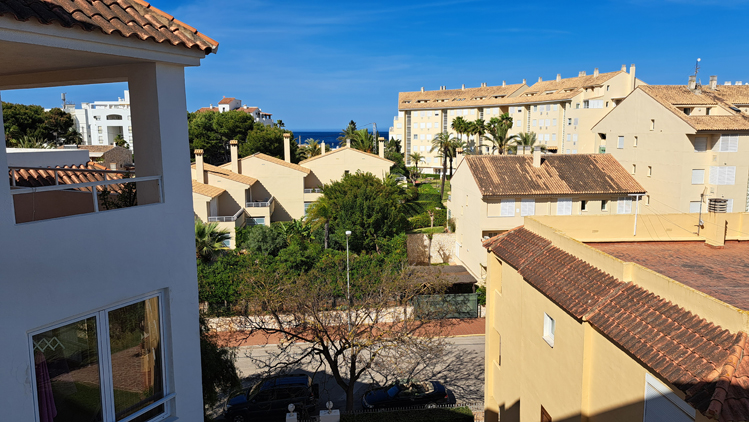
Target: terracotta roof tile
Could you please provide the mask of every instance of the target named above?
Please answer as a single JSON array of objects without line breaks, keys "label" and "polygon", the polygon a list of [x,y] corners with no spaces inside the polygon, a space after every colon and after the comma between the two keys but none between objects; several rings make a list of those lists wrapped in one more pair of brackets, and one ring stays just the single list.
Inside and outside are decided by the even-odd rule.
[{"label": "terracotta roof tile", "polygon": [[347,150],[351,150],[361,154],[382,160],[391,163],[391,165],[396,163],[381,157],[379,155],[361,151],[352,147],[340,147],[333,150],[325,153],[324,155],[318,155],[304,160],[299,163],[301,165],[325,157]]},{"label": "terracotta roof tile", "polygon": [[[226,179],[246,184],[250,186],[258,181],[252,177],[236,173],[227,169],[220,167],[214,166],[210,164],[204,163],[204,171],[215,174]],[[191,168],[195,169],[197,164],[192,164]]]},{"label": "terracotta roof tile", "polygon": [[[84,165],[68,165],[61,167],[38,169],[31,168],[17,169],[14,174],[13,170],[9,170],[8,174],[12,186],[12,178],[15,173],[15,186],[20,187],[27,187],[31,188],[36,187],[52,186],[56,185],[55,176],[57,172],[57,184],[62,185],[95,182],[107,180],[120,179],[124,177],[127,173],[122,172],[116,173],[103,173],[79,171],[72,171],[73,170],[109,170],[106,166],[90,162]],[[107,188],[115,192],[119,190],[120,186],[116,185],[111,185]],[[83,191],[92,191],[90,187],[76,189]],[[97,186],[97,190],[103,190],[103,186]],[[71,171],[65,171],[67,168]],[[56,171],[53,169],[61,169]]]},{"label": "terracotta roof tile", "polygon": [[[698,131],[714,131],[749,130],[749,116],[733,110],[736,105],[749,104],[749,86],[718,86],[714,91],[703,85],[699,92],[691,91],[687,86],[679,85],[644,85],[637,87],[650,96]],[[683,111],[684,106],[697,106],[699,105],[719,107],[727,114],[719,115],[686,115]]]},{"label": "terracotta roof tile", "polygon": [[749,344],[745,331],[734,334],[632,283],[624,283],[554,246],[547,240],[523,228],[518,228],[488,240],[483,244],[494,254],[517,269],[524,279],[576,318],[586,320],[603,334],[651,370],[685,393],[687,402],[707,417],[727,422],[749,420]]},{"label": "terracotta roof tile", "polygon": [[44,25],[57,24],[67,28],[77,27],[90,32],[96,29],[107,35],[119,34],[126,38],[153,39],[157,42],[190,48],[198,48],[207,54],[217,50],[218,43],[193,28],[177,20],[172,16],[141,0],[119,0],[115,1],[83,0],[0,0],[0,16],[11,17],[19,21],[27,21],[34,19]]},{"label": "terracotta roof tile", "polygon": [[235,98],[231,97],[230,98],[224,97],[223,99],[219,101],[219,104],[230,104],[231,102],[235,100]]},{"label": "terracotta roof tile", "polygon": [[482,105],[493,105],[498,103],[526,86],[525,84],[515,84],[513,85],[484,87],[446,90],[402,92],[399,93],[398,105],[400,110],[419,109],[434,109],[468,107]]},{"label": "terracotta roof tile", "polygon": [[221,188],[201,183],[193,179],[192,182],[192,189],[193,193],[199,194],[210,198],[214,198],[219,196],[226,191]]},{"label": "terracotta roof tile", "polygon": [[[241,160],[244,160],[252,157],[261,159],[265,161],[296,170],[308,174],[312,171],[305,167],[293,163],[289,163],[283,160],[261,153],[256,153],[250,156],[245,157]],[[227,163],[221,166],[226,167],[230,166],[230,163]]]},{"label": "terracotta roof tile", "polygon": [[541,167],[534,167],[532,155],[495,155],[465,156],[464,163],[471,171],[478,187],[483,196],[570,195],[581,194],[617,194],[644,193],[645,189],[609,154],[566,154],[562,155],[544,154]]}]

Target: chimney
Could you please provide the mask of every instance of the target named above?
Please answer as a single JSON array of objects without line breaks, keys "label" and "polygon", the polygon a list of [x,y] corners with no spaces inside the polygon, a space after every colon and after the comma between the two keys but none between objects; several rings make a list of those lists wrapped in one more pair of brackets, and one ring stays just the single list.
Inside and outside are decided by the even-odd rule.
[{"label": "chimney", "polygon": [[587,71],[581,71],[580,74],[581,76],[585,76],[587,75],[586,72]]},{"label": "chimney", "polygon": [[626,72],[627,68],[626,70],[626,64],[623,64],[621,67],[621,71]]},{"label": "chimney", "polygon": [[740,86],[742,85],[742,81],[736,81],[735,84],[736,86]]},{"label": "chimney", "polygon": [[424,91],[424,87],[421,87],[421,91],[423,94]]},{"label": "chimney", "polygon": [[636,71],[635,64],[631,64],[630,66],[629,75],[629,92],[633,91],[636,87]]},{"label": "chimney", "polygon": [[290,163],[291,158],[290,143],[291,134],[287,133],[283,133],[284,145],[284,160],[288,163]]},{"label": "chimney", "polygon": [[110,170],[117,170],[117,164],[115,163],[109,163],[109,166]]},{"label": "chimney", "polygon": [[465,90],[465,84],[462,84],[462,90]]},{"label": "chimney", "polygon": [[725,244],[725,240],[728,224],[726,217],[727,205],[727,200],[723,198],[708,198],[708,212],[705,219],[708,224],[703,231],[706,243],[706,245],[715,248],[723,248]]},{"label": "chimney", "polygon": [[694,91],[696,88],[696,75],[690,75],[688,78],[688,89],[692,91]]},{"label": "chimney", "polygon": [[207,184],[204,168],[204,163],[203,156],[204,152],[201,148],[194,151],[195,156],[196,170],[196,175],[195,180],[201,183]]},{"label": "chimney", "polygon": [[239,167],[238,150],[238,140],[231,140],[229,144],[230,144],[231,167],[231,171],[238,174],[242,174]]},{"label": "chimney", "polygon": [[346,140],[346,147],[350,147],[351,145],[351,141],[348,137]]},{"label": "chimney", "polygon": [[560,82],[561,80],[561,74],[557,74],[556,79],[557,82]]},{"label": "chimney", "polygon": [[541,76],[540,78],[539,76],[538,81],[538,82],[542,82],[543,81]]},{"label": "chimney", "polygon": [[599,70],[600,69],[596,68],[594,70],[593,76],[596,77],[599,75]]},{"label": "chimney", "polygon": [[506,87],[506,81],[503,80],[502,85],[502,87]]},{"label": "chimney", "polygon": [[524,85],[527,83],[526,79],[523,79],[522,81],[522,85],[523,83]]},{"label": "chimney", "polygon": [[378,140],[379,142],[378,147],[378,151],[379,155],[381,158],[385,158],[385,152],[384,137],[379,137]]},{"label": "chimney", "polygon": [[724,85],[729,86],[731,85],[731,82],[730,81],[726,81],[725,80]]},{"label": "chimney", "polygon": [[321,142],[320,146],[321,154],[319,155],[324,155],[326,151],[325,150],[325,143],[323,142]]},{"label": "chimney", "polygon": [[536,146],[533,151],[533,167],[538,168],[541,166],[541,152],[540,147]]},{"label": "chimney", "polygon": [[710,76],[710,81],[709,86],[711,90],[716,90],[717,88],[717,76],[713,75],[714,76]]}]

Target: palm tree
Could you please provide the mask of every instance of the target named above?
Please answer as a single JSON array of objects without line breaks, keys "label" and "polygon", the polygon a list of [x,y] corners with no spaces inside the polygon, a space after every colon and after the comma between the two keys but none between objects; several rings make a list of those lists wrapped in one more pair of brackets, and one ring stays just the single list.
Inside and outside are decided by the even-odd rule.
[{"label": "palm tree", "polygon": [[440,199],[443,199],[446,174],[447,170],[447,163],[449,152],[452,144],[457,139],[446,132],[443,132],[436,135],[432,141],[432,145],[430,152],[437,151],[442,158],[443,164],[441,182]]},{"label": "palm tree", "polygon": [[375,145],[376,144],[374,135],[367,130],[369,129],[362,129],[356,131],[353,136],[351,144],[352,147],[359,150],[370,153],[374,153]]},{"label": "palm tree", "polygon": [[285,125],[281,119],[278,119],[276,122],[276,126],[279,128],[284,128],[285,126]]},{"label": "palm tree", "polygon": [[519,147],[529,147],[532,151],[535,147],[539,147],[540,150],[544,152],[546,151],[546,145],[536,145],[537,139],[537,135],[533,132],[528,132],[526,133],[519,133],[515,141],[515,144],[509,147],[510,150],[517,153]]},{"label": "palm tree", "polygon": [[339,138],[338,136],[337,140],[343,142],[347,140],[345,139],[352,139],[354,138],[354,134],[357,130],[357,126],[355,121],[351,120],[346,128],[341,132]]},{"label": "palm tree", "polygon": [[508,129],[512,127],[513,123],[513,119],[508,113],[504,113],[498,118],[494,118],[490,119],[492,120],[496,119],[499,123],[500,124],[508,128]]},{"label": "palm tree", "polygon": [[485,139],[489,140],[492,146],[492,152],[496,152],[501,155],[506,153],[511,143],[516,140],[517,136],[508,134],[509,129],[500,125],[495,126],[489,125]]},{"label": "palm tree", "polygon": [[459,153],[469,154],[471,152],[467,151],[465,142],[461,141],[457,139],[453,138],[454,140],[450,144],[448,149],[449,169],[450,178],[453,174],[453,159],[456,158]]},{"label": "palm tree", "polygon": [[316,230],[322,226],[324,230],[324,248],[327,249],[329,242],[329,225],[332,213],[329,201],[326,196],[321,196],[307,208],[305,219],[305,223],[309,225],[312,230]]},{"label": "palm tree", "polygon": [[307,159],[321,154],[321,146],[319,142],[314,139],[310,138],[305,141],[306,145],[303,149],[302,153]]},{"label": "palm tree", "polygon": [[408,155],[412,162],[413,161],[416,168],[417,173],[418,171],[418,165],[424,158],[422,155],[417,152],[414,152]]},{"label": "palm tree", "polygon": [[462,140],[462,134],[465,134],[467,132],[467,128],[468,122],[460,116],[459,116],[452,120],[451,127],[457,134],[459,139]]},{"label": "palm tree", "polygon": [[218,223],[215,222],[207,224],[196,218],[195,224],[196,258],[206,262],[211,260],[223,250],[227,249],[223,242],[231,239],[230,233],[226,230],[217,230]]},{"label": "palm tree", "polygon": [[10,146],[14,148],[44,149],[50,149],[54,148],[53,144],[48,143],[43,139],[31,136],[24,135],[17,139],[10,139]]}]

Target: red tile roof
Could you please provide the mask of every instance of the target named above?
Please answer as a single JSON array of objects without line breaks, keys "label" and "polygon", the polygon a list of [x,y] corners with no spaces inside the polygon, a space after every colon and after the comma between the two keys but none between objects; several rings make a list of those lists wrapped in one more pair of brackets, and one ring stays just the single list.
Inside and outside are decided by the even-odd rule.
[{"label": "red tile roof", "polygon": [[483,245],[497,256],[518,270],[524,279],[580,321],[587,321],[601,333],[651,370],[685,393],[687,403],[705,415],[725,422],[749,420],[749,351],[746,332],[734,334],[634,284],[623,282],[552,245],[549,241],[521,227],[487,240]]},{"label": "red tile roof", "polygon": [[228,97],[230,98],[225,97],[221,100],[220,100],[218,104],[229,104],[233,101],[236,99],[233,97]]},{"label": "red tile roof", "polygon": [[749,310],[749,280],[746,276],[746,270],[749,266],[749,242],[727,241],[723,249],[707,248],[703,242],[626,242],[604,243],[587,243],[588,245],[627,262],[634,262],[673,279],[690,287],[710,295],[724,302],[744,310]]},{"label": "red tile roof", "polygon": [[[65,169],[76,170],[109,170],[108,168],[99,164],[90,162],[85,165],[76,165],[60,167],[56,167],[59,171],[55,172],[53,168],[43,169],[24,169],[14,170],[9,170],[9,179],[12,187],[12,178],[15,173],[15,186],[31,188],[36,187],[51,186],[55,186],[55,173],[57,173],[58,185],[86,183],[117,179],[122,179],[127,173],[117,172],[103,173],[79,171],[65,171]],[[116,191],[119,189],[118,185],[110,185],[107,189]],[[91,191],[91,187],[87,188],[78,188],[78,190]],[[97,190],[103,190],[103,186],[97,186]]]},{"label": "red tile roof", "polygon": [[24,22],[33,19],[44,25],[58,24],[66,28],[77,28],[90,32],[96,30],[108,35],[118,34],[126,38],[134,38],[190,48],[197,48],[208,54],[217,49],[218,43],[185,23],[141,0],[0,0],[0,16],[11,17]]},{"label": "red tile roof", "polygon": [[466,164],[472,173],[477,185],[483,196],[569,195],[582,194],[617,194],[622,195],[638,193],[644,193],[645,189],[624,169],[614,157],[609,154],[543,154],[540,167],[534,167],[532,155],[484,155],[466,156],[462,165]]}]

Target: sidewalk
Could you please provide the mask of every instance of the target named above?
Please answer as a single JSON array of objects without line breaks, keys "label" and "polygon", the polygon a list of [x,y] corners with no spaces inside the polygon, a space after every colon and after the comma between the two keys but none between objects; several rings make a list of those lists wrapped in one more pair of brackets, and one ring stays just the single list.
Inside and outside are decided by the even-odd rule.
[{"label": "sidewalk", "polygon": [[[235,331],[233,332],[221,332],[215,333],[218,339],[219,344],[231,347],[277,344],[280,342],[281,336],[277,334],[271,335],[264,333],[255,333],[251,334],[244,331]],[[485,318],[476,318],[474,319],[451,320],[451,324],[446,328],[446,337],[450,337],[474,335],[483,335],[485,332]]]}]

